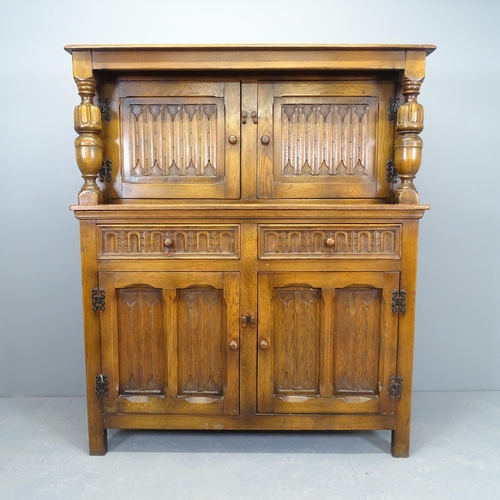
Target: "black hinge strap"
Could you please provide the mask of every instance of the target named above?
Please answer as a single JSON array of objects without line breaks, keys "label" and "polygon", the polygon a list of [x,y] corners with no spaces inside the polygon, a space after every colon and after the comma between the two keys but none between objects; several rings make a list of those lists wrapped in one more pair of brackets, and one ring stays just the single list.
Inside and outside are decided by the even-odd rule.
[{"label": "black hinge strap", "polygon": [[393,99],[391,96],[388,101],[388,118],[390,121],[394,121],[397,117],[398,110],[401,104],[401,100],[399,98]]},{"label": "black hinge strap", "polygon": [[400,399],[402,396],[402,385],[403,381],[402,377],[398,376],[391,376],[390,378],[389,385],[388,394],[390,398],[395,398]]},{"label": "black hinge strap", "polygon": [[108,376],[101,374],[96,376],[96,385],[95,392],[97,396],[103,396],[107,397],[109,394]]},{"label": "black hinge strap", "polygon": [[392,294],[392,311],[393,313],[397,313],[398,311],[404,313],[406,312],[406,294],[405,290],[397,291],[399,290],[394,290]]},{"label": "black hinge strap", "polygon": [[102,310],[100,311],[105,311],[105,290],[103,289],[94,288],[92,291],[92,307],[93,311]]}]

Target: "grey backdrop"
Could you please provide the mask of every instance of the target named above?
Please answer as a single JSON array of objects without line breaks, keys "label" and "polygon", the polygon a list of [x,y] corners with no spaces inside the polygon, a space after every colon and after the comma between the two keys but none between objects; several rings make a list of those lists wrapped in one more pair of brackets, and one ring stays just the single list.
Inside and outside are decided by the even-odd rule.
[{"label": "grey backdrop", "polygon": [[84,393],[84,369],[79,258],[78,224],[67,208],[76,201],[81,182],[74,158],[72,110],[79,101],[71,73],[71,57],[62,50],[64,44],[131,43],[435,43],[439,49],[428,58],[427,75],[419,101],[425,105],[424,160],[416,182],[423,203],[429,203],[433,209],[422,220],[415,361],[415,390],[500,390],[499,353],[499,226],[498,95],[500,76],[500,2],[481,0],[358,1],[316,0],[255,0],[238,2],[234,0],[85,0],[21,0],[3,3],[0,18],[0,83],[3,118],[0,123],[1,172],[0,197],[0,395],[80,395]]}]

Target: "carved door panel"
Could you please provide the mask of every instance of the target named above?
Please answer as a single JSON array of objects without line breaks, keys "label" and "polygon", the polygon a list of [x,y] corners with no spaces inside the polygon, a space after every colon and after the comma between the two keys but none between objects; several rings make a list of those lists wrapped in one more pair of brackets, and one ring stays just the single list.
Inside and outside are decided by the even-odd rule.
[{"label": "carved door panel", "polygon": [[101,313],[102,369],[109,381],[109,396],[104,398],[105,412],[157,413],[239,414],[239,273],[209,272],[197,273],[175,272],[162,273],[140,272],[100,273],[100,287],[106,291],[106,308]]},{"label": "carved door panel", "polygon": [[278,82],[260,83],[258,90],[259,123],[258,162],[258,198],[386,198],[390,196],[390,187],[386,179],[386,163],[392,157],[393,123],[387,118],[387,107],[389,98],[394,95],[393,82],[355,81],[321,82]]},{"label": "carved door panel", "polygon": [[258,337],[258,413],[393,413],[395,400],[389,397],[389,379],[396,371],[397,315],[392,312],[392,292],[399,288],[399,273],[391,272],[264,272],[259,274]]},{"label": "carved door panel", "polygon": [[103,85],[104,94],[111,102],[110,122],[103,121],[103,133],[105,148],[105,157],[112,160],[113,178],[110,197],[129,198],[240,198],[240,82],[182,82],[151,79],[124,79],[114,84]]}]

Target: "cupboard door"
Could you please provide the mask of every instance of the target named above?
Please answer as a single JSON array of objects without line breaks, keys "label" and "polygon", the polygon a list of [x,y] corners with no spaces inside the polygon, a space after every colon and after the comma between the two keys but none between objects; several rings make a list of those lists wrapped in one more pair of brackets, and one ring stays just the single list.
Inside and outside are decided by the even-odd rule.
[{"label": "cupboard door", "polygon": [[263,272],[259,274],[258,331],[258,413],[394,413],[394,400],[388,397],[389,382],[396,369],[397,327],[397,314],[392,312],[392,293],[399,288],[399,272]]},{"label": "cupboard door", "polygon": [[104,85],[104,93],[111,95],[111,119],[109,123],[104,122],[103,133],[106,157],[112,160],[114,180],[109,197],[128,198],[225,198],[234,199],[240,197],[240,82],[171,81],[151,79],[122,79],[115,84]]},{"label": "cupboard door", "polygon": [[106,292],[106,308],[101,314],[102,359],[103,372],[109,379],[109,396],[104,398],[105,412],[239,414],[239,273],[132,272],[100,273],[100,285]]},{"label": "cupboard door", "polygon": [[387,118],[387,104],[390,97],[394,95],[394,83],[357,80],[334,82],[278,82],[260,83],[258,90],[259,123],[258,162],[258,198],[386,198],[390,196],[390,187],[386,179],[386,163],[392,157],[393,123]]}]

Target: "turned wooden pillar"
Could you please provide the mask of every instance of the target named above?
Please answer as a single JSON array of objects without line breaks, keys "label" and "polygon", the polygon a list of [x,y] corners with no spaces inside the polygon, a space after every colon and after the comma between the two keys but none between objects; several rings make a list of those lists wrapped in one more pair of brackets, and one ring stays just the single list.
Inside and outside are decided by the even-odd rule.
[{"label": "turned wooden pillar", "polygon": [[396,129],[398,133],[394,146],[395,150],[395,166],[401,180],[395,195],[395,202],[402,204],[419,204],[419,195],[413,181],[421,165],[423,141],[419,136],[423,129],[424,108],[417,100],[422,82],[425,68],[425,55],[415,54],[413,58],[410,52],[407,56],[407,67],[402,80],[402,92],[405,98],[405,102],[398,109]]},{"label": "turned wooden pillar", "polygon": [[74,109],[74,129],[79,134],[75,141],[75,150],[77,163],[82,175],[84,182],[78,196],[79,205],[96,205],[102,202],[103,198],[102,192],[96,183],[96,179],[103,162],[103,144],[99,134],[102,130],[101,119],[101,113],[98,107],[92,103],[95,96],[96,83],[92,73],[90,58],[88,53],[74,54],[74,63],[73,67],[74,77],[82,102]]}]

